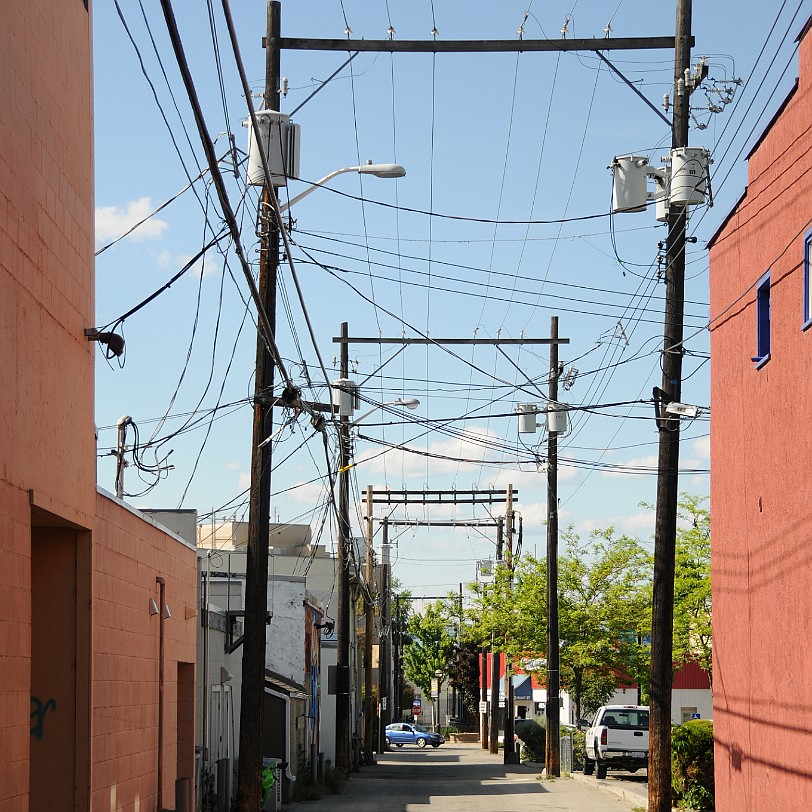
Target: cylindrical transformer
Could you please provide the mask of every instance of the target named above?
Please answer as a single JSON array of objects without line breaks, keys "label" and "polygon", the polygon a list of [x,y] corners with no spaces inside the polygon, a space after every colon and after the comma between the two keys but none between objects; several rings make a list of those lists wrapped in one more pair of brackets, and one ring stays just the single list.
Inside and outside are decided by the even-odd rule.
[{"label": "cylindrical transformer", "polygon": [[671,165],[672,173],[670,187],[670,200],[671,204],[692,205],[697,205],[705,202],[707,188],[709,153],[705,148],[685,147],[672,149],[671,154],[672,161]]},{"label": "cylindrical transformer", "polygon": [[647,192],[648,159],[643,156],[628,155],[615,157],[611,166],[613,173],[613,212],[618,213],[626,213],[641,212],[646,210]]},{"label": "cylindrical transformer", "polygon": [[257,144],[250,118],[244,122],[249,131],[248,144],[248,159],[247,184],[265,186],[265,177],[260,148],[264,151],[274,187],[285,186],[289,177],[298,177],[299,147],[299,125],[292,124],[287,114],[269,110],[262,110],[255,113],[260,134],[260,143]]},{"label": "cylindrical transformer", "polygon": [[567,427],[567,410],[564,406],[547,411],[547,427],[549,432],[562,433],[566,431]]},{"label": "cylindrical transformer", "polygon": [[352,417],[358,401],[358,387],[355,381],[343,378],[333,381],[333,404],[337,409],[340,417]]},{"label": "cylindrical transformer", "polygon": [[532,403],[524,403],[516,405],[519,418],[519,433],[534,434],[537,430],[537,416],[538,408],[536,404]]}]

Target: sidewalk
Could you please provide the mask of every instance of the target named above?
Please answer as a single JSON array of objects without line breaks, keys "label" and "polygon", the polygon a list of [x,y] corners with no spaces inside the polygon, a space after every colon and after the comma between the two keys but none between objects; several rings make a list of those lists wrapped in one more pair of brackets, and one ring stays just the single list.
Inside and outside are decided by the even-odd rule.
[{"label": "sidewalk", "polygon": [[541,778],[541,765],[504,765],[501,755],[491,755],[477,744],[447,744],[437,749],[408,747],[378,756],[376,764],[351,775],[344,794],[327,796],[317,801],[300,802],[285,806],[285,812],[325,812],[329,810],[351,810],[355,812],[423,812],[427,809],[437,812],[493,812],[500,809],[515,812],[536,812],[540,810],[555,810],[559,812],[629,812],[636,805],[645,807],[645,798],[633,802],[615,795],[595,783],[568,776],[548,781]]}]

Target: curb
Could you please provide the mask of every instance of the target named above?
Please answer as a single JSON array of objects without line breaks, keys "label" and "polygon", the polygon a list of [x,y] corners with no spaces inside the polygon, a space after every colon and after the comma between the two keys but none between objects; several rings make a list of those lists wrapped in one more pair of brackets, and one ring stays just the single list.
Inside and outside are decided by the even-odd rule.
[{"label": "curb", "polygon": [[647,808],[648,804],[647,797],[640,795],[629,790],[612,782],[592,780],[578,772],[574,772],[570,774],[573,779],[597,788],[602,791],[607,792],[627,802],[632,806]]}]

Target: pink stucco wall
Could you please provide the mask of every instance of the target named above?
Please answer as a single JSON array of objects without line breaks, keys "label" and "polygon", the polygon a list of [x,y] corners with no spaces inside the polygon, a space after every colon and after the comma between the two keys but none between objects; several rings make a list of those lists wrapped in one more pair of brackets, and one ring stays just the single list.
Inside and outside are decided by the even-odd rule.
[{"label": "pink stucco wall", "polygon": [[[807,643],[812,633],[812,453],[811,409],[812,329],[804,331],[803,235],[812,225],[812,38],[805,36],[800,47],[800,85],[749,160],[747,193],[712,243],[710,256],[711,330],[711,490],[716,808],[721,812],[807,808],[812,801],[812,650]],[[771,359],[758,370],[751,359],[756,353],[755,283],[768,269],[771,274]]]}]

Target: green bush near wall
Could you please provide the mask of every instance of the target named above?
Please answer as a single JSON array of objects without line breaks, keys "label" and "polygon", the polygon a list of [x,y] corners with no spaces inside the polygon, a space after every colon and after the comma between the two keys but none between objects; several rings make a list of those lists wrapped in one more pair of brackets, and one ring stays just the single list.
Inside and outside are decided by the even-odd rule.
[{"label": "green bush near wall", "polygon": [[515,732],[518,737],[523,743],[522,752],[522,759],[536,762],[544,762],[546,749],[546,732],[545,728],[533,720],[515,720]]},{"label": "green bush near wall", "polygon": [[679,805],[704,812],[715,809],[714,780],[714,758],[713,723],[708,720],[693,720],[672,728],[672,786],[674,799]]}]

